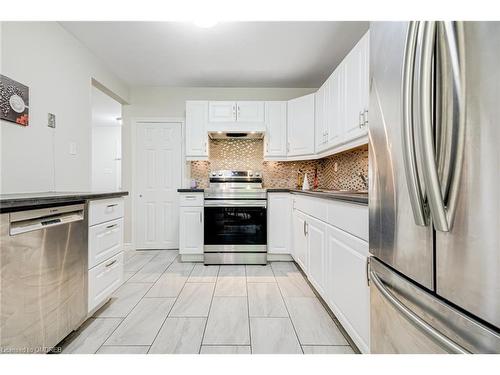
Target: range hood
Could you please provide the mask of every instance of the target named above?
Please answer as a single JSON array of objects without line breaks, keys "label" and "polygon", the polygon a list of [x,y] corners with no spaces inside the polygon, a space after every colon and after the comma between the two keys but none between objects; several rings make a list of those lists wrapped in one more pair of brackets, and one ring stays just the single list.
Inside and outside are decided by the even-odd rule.
[{"label": "range hood", "polygon": [[213,131],[208,133],[209,137],[212,139],[260,139],[264,138],[264,132],[251,131],[249,132],[231,132]]}]

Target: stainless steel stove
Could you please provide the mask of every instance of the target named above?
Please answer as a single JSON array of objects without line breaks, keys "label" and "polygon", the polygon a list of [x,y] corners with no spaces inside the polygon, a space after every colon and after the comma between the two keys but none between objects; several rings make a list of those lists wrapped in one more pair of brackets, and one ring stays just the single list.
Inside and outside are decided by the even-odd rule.
[{"label": "stainless steel stove", "polygon": [[205,191],[204,250],[204,264],[267,264],[267,199],[266,192],[262,185],[262,173],[258,171],[243,171],[222,170],[211,172],[209,177],[210,185]]}]

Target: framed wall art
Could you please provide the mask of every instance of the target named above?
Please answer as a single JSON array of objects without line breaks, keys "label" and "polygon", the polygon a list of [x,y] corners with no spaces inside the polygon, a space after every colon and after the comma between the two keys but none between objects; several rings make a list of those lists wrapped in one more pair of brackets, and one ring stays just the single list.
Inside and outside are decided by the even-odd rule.
[{"label": "framed wall art", "polygon": [[29,87],[22,84],[3,75],[0,75],[0,119],[18,124],[24,126],[28,126],[29,122]]}]

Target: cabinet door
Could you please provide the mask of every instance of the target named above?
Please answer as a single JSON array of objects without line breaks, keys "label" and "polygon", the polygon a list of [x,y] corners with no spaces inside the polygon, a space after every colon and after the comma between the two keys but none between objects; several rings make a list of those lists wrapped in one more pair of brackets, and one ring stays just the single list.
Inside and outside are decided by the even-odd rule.
[{"label": "cabinet door", "polygon": [[365,134],[368,130],[368,120],[369,98],[369,42],[369,31],[362,37],[362,52],[361,77],[362,81],[361,86],[361,108],[364,112],[364,126]]},{"label": "cabinet door", "polygon": [[315,94],[311,94],[291,100],[288,103],[288,156],[301,156],[314,154],[315,140],[315,102],[314,98]]},{"label": "cabinet door", "polygon": [[355,47],[351,51],[343,62],[345,70],[345,96],[346,104],[344,141],[347,142],[366,134],[366,129],[364,123],[365,110],[363,100],[367,94],[362,91],[365,89],[364,77],[365,65],[365,40],[361,39]]},{"label": "cabinet door", "polygon": [[316,151],[321,151],[325,148],[326,142],[326,120],[325,116],[326,108],[326,90],[327,92],[326,81],[318,90],[316,93],[315,100],[315,146]]},{"label": "cabinet door", "polygon": [[332,226],[327,226],[326,287],[327,302],[339,320],[363,353],[369,351],[369,288],[367,284],[367,259],[366,255],[368,243]]},{"label": "cabinet door", "polygon": [[241,101],[236,103],[237,107],[237,122],[253,122],[264,123],[265,119],[265,107],[264,102],[260,101]]},{"label": "cabinet door", "polygon": [[203,207],[180,207],[180,243],[179,254],[203,254],[203,245],[204,241],[203,232],[203,223],[204,217]]},{"label": "cabinet door", "polygon": [[208,157],[208,138],[206,128],[206,124],[208,117],[208,101],[186,101],[186,122],[185,135],[186,157]]},{"label": "cabinet door", "polygon": [[344,130],[343,128],[345,112],[345,67],[341,64],[335,71],[330,78],[330,83],[328,87],[328,101],[326,117],[327,119],[327,138],[328,147],[334,147],[342,143]]},{"label": "cabinet door", "polygon": [[291,213],[292,215],[290,194],[286,193],[269,193],[268,198],[268,205],[267,209],[268,219],[268,252],[272,254],[291,254],[291,226],[292,224]]},{"label": "cabinet door", "polygon": [[314,218],[308,217],[306,227],[306,234],[308,246],[308,277],[313,285],[322,297],[326,299],[325,288],[325,272],[326,266],[325,262],[326,252],[326,247],[327,225],[323,222]]},{"label": "cabinet door", "polygon": [[266,131],[265,140],[265,146],[264,157],[286,157],[287,145],[287,101],[270,101],[265,104]]},{"label": "cabinet door", "polygon": [[209,122],[236,122],[236,102],[232,101],[209,101],[209,114],[208,118]]},{"label": "cabinet door", "polygon": [[308,247],[306,235],[306,216],[299,211],[295,210],[293,212],[293,256],[295,260],[306,274],[308,273],[307,265],[308,251]]}]

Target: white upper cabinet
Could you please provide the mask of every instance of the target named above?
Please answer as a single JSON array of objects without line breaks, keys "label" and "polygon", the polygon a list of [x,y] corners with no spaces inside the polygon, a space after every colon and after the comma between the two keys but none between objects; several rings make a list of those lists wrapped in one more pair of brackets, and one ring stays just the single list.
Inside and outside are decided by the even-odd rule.
[{"label": "white upper cabinet", "polygon": [[287,151],[287,101],[270,101],[265,103],[266,133],[265,132],[264,157],[267,159],[271,159],[275,158],[282,159],[286,159]]},{"label": "white upper cabinet", "polygon": [[262,101],[209,101],[209,122],[214,123],[225,123],[229,122],[248,123],[265,123],[265,103]]},{"label": "white upper cabinet", "polygon": [[186,154],[187,159],[206,159],[208,156],[208,137],[206,127],[208,112],[208,101],[187,101],[186,106],[185,142]]},{"label": "white upper cabinet", "polygon": [[318,90],[315,95],[315,137],[316,139],[315,144],[315,148],[316,152],[322,151],[326,148],[327,136],[326,108],[328,104],[326,100],[327,82],[326,81]]},{"label": "white upper cabinet", "polygon": [[264,123],[265,117],[265,103],[261,101],[240,101],[236,103],[236,110],[237,114],[236,117],[238,122],[251,122]]},{"label": "white upper cabinet", "polygon": [[345,102],[345,70],[343,65],[340,65],[334,72],[329,79],[328,84],[328,104],[326,114],[326,119],[327,143],[328,147],[335,147],[343,142],[344,128]]},{"label": "white upper cabinet", "polygon": [[208,121],[211,122],[236,122],[237,118],[237,103],[233,101],[210,101],[208,105],[209,105]]},{"label": "white upper cabinet", "polygon": [[287,156],[302,156],[313,155],[315,150],[315,95],[314,93],[294,99],[288,101],[288,126],[287,130],[288,138],[288,147]]},{"label": "white upper cabinet", "polygon": [[368,57],[369,51],[369,32],[363,36],[363,37],[353,49],[342,63],[345,69],[345,118],[344,141],[349,141],[358,138],[367,134],[368,89],[369,71]]}]

